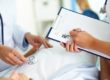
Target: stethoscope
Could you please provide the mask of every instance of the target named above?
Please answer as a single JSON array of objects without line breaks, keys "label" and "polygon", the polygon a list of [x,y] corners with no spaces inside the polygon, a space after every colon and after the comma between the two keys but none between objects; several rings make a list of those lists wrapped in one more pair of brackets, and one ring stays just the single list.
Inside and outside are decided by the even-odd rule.
[{"label": "stethoscope", "polygon": [[[2,15],[0,14],[1,27],[1,35],[2,41],[2,45],[4,45],[4,27]],[[35,61],[35,56],[31,56],[30,58],[29,56],[27,63],[29,64],[33,64],[37,61]]]},{"label": "stethoscope", "polygon": [[2,41],[2,45],[4,45],[4,27],[2,15],[0,14],[1,27],[1,35]]},{"label": "stethoscope", "polygon": [[31,65],[36,63],[37,61],[37,60],[34,55],[32,56],[30,56],[27,61],[28,62],[26,63]]},{"label": "stethoscope", "polygon": [[101,8],[100,13],[104,13],[102,14],[106,13],[106,10],[107,0],[106,0],[103,7]]}]

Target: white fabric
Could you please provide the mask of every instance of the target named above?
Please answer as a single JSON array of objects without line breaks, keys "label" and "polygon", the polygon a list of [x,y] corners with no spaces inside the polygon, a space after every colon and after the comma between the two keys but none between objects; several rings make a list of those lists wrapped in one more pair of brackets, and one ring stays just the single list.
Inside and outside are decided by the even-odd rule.
[{"label": "white fabric", "polygon": [[[20,67],[14,67],[7,70],[1,73],[0,72],[1,76],[4,76],[9,75],[12,70],[17,70],[18,72],[22,72],[29,76],[30,77],[34,79],[32,80],[54,80],[55,77],[55,80],[56,80],[57,73],[61,73],[62,77],[63,77],[67,80],[77,79],[78,80],[77,78],[81,78],[80,80],[84,80],[84,78],[92,79],[96,80],[98,73],[96,72],[98,72],[95,66],[96,62],[95,63],[96,59],[96,56],[94,56],[90,54],[84,52],[76,53],[72,53],[65,51],[65,49],[61,47],[58,43],[54,42],[50,42],[53,43],[54,47],[52,48],[46,49],[42,48],[37,52],[36,53],[34,56],[35,56],[35,64],[26,64],[26,63],[24,64]],[[66,75],[67,73],[68,77],[68,78],[72,78],[70,77],[76,75],[78,76],[76,79],[75,77],[74,77],[71,79],[66,79],[65,77],[67,77],[63,75]],[[67,71],[66,72],[65,74],[62,74],[63,71]],[[74,73],[69,76],[68,72],[69,73]],[[88,75],[90,76],[86,77],[84,76],[88,74]],[[64,79],[57,79],[60,80],[64,80]],[[91,72],[91,74],[89,74],[87,73]],[[93,67],[89,67],[92,65]],[[71,67],[68,66],[70,65]],[[78,74],[80,73],[81,75]],[[82,76],[83,73],[83,78]],[[66,65],[66,69],[65,67]],[[89,78],[90,77],[92,78]]]},{"label": "white fabric", "polygon": [[[15,48],[16,43],[15,45],[14,39],[18,45],[23,48],[22,45],[23,40],[25,32],[21,30],[20,25],[19,27],[16,23],[16,0],[0,0],[0,13],[2,14],[4,25],[4,33],[5,45],[7,45],[13,48],[14,46]],[[0,24],[0,33],[1,31],[1,22]],[[0,45],[1,43],[1,34],[0,36]]]},{"label": "white fabric", "polygon": [[110,21],[110,0],[108,0],[106,8],[107,14],[109,18],[109,23]]},{"label": "white fabric", "polygon": [[[4,25],[4,41],[5,45],[6,45],[13,48],[17,46],[21,47],[22,49],[23,47],[22,45],[23,41],[25,32],[24,32],[19,28],[20,27],[16,25],[16,17],[15,19],[16,15],[16,4],[15,6],[16,0],[0,0],[0,13],[2,14]],[[0,72],[4,67],[4,69],[9,67],[10,65],[7,64],[0,60]],[[0,23],[0,45],[2,43],[1,34],[1,20]]]},{"label": "white fabric", "polygon": [[51,77],[49,80],[98,80],[98,71],[96,67],[90,64],[84,65],[76,65],[72,64],[74,65],[68,65],[63,68]]}]

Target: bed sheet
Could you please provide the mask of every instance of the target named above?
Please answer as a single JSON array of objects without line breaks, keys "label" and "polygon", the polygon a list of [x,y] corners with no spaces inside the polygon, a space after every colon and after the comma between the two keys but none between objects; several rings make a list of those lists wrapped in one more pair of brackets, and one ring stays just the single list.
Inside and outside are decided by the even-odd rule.
[{"label": "bed sheet", "polygon": [[[90,54],[84,53],[86,52],[75,53],[73,54],[69,52],[66,52],[65,49],[57,45],[52,48],[46,49],[42,48],[33,55],[29,57],[27,62],[22,65],[18,66],[11,67],[11,68],[1,73],[1,77],[2,76],[6,77],[9,76],[12,71],[15,70],[19,72],[21,72],[25,74],[34,80],[54,80],[53,78],[50,78],[55,75],[60,72],[57,72],[63,69],[62,68],[68,65],[82,66],[83,64],[83,66],[86,65],[85,68],[87,67],[87,69],[89,65],[92,64],[92,66],[95,66],[94,56]],[[97,73],[97,70],[96,67],[94,71]],[[57,79],[59,80],[63,80],[64,79]],[[55,77],[55,80],[56,80],[57,80],[56,77],[56,76]],[[80,74],[79,78],[81,76]],[[34,56],[34,60],[33,58]],[[71,80],[70,78],[69,80]]]}]

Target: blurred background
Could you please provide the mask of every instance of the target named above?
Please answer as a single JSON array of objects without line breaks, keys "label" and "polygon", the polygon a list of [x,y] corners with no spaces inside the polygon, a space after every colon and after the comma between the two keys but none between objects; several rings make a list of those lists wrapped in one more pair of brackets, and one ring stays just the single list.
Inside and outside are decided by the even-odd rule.
[{"label": "blurred background", "polygon": [[26,30],[35,34],[37,34],[42,35],[46,28],[51,27],[53,23],[53,22],[57,16],[58,10],[59,12],[60,7],[64,7],[80,13],[84,12],[82,11],[89,8],[98,14],[101,20],[103,20],[105,16],[105,14],[101,14],[100,11],[101,7],[103,7],[105,0],[18,0],[16,1],[17,11],[17,23],[22,26],[22,28]]}]

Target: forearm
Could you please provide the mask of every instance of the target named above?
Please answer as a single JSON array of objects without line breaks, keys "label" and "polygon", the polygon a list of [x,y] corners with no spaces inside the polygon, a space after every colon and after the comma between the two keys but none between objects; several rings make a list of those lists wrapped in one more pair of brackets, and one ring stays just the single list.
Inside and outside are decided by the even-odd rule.
[{"label": "forearm", "polygon": [[0,78],[0,80],[11,80],[13,79],[5,78]]},{"label": "forearm", "polygon": [[2,49],[3,45],[0,45],[0,51]]},{"label": "forearm", "polygon": [[2,45],[0,45],[0,53],[4,52],[3,51],[4,46]]},{"label": "forearm", "polygon": [[90,48],[96,50],[105,54],[109,55],[110,57],[110,42],[107,42],[99,40],[94,40],[93,46]]},{"label": "forearm", "polygon": [[2,48],[2,45],[0,45],[0,52]]}]

